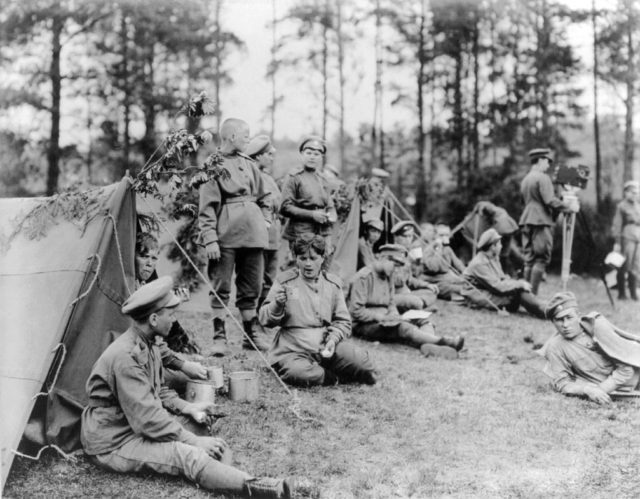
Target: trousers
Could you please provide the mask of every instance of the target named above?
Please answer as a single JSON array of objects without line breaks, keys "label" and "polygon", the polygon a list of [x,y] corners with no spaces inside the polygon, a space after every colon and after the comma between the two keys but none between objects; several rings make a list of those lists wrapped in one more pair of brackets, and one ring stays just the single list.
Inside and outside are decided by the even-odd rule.
[{"label": "trousers", "polygon": [[[89,457],[96,465],[115,472],[126,473],[148,471],[176,476],[182,476],[210,490],[225,490],[242,493],[244,482],[252,476],[230,465],[232,460],[231,451],[226,451],[219,461],[210,456],[201,448],[177,441],[163,442],[148,440],[141,436],[137,436],[114,451]],[[177,418],[181,420],[187,418]]]},{"label": "trousers", "polygon": [[295,352],[282,356],[274,365],[284,381],[293,385],[306,386],[321,385],[325,383],[326,371],[329,371],[342,382],[347,381],[361,381],[366,378],[368,373],[372,373],[374,368],[367,352],[346,341],[341,341],[336,346],[334,355],[330,358],[326,359],[317,353]]},{"label": "trousers", "polygon": [[217,296],[211,292],[211,308],[216,309],[221,309],[228,304],[231,291],[231,285],[234,269],[236,273],[235,281],[237,290],[236,305],[240,310],[255,310],[262,288],[264,269],[263,249],[259,248],[230,248],[220,247],[221,257],[216,261],[210,260],[208,266],[208,276]]}]

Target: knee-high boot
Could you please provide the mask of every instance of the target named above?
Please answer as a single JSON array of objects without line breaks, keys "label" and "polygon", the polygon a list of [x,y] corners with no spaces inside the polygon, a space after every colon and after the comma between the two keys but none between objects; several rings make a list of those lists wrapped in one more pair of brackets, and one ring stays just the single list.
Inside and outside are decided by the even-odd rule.
[{"label": "knee-high boot", "polygon": [[545,271],[545,265],[535,264],[534,265],[531,270],[531,280],[530,280],[532,288],[531,291],[534,295],[538,294],[539,287],[544,275]]},{"label": "knee-high boot", "polygon": [[636,286],[637,282],[635,274],[634,274],[630,272],[628,275],[628,284],[629,288],[630,298],[635,301],[638,301],[637,290]]},{"label": "knee-high boot", "polygon": [[626,300],[626,271],[623,266],[623,268],[618,269],[616,276],[617,287],[618,293],[618,300]]}]

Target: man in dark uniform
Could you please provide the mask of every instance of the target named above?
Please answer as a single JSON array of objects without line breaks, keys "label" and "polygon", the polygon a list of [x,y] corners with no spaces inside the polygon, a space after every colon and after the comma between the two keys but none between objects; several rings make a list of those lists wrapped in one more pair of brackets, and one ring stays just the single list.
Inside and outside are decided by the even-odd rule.
[{"label": "man in dark uniform", "polygon": [[172,293],[173,283],[172,277],[163,277],[141,287],[123,304],[122,312],[133,319],[133,325],[109,346],[95,363],[87,382],[88,403],[82,414],[81,439],[84,450],[92,462],[107,469],[118,472],[136,472],[146,470],[188,478],[207,490],[222,490],[253,497],[290,498],[289,484],[285,481],[274,479],[257,479],[231,465],[231,451],[223,439],[209,436],[204,425],[213,410],[213,403],[189,403],[179,398],[175,392],[164,386],[164,369],[156,337],[166,338],[175,319],[174,311],[181,301]]},{"label": "man in dark uniform", "polygon": [[[225,354],[227,338],[224,320],[226,315],[225,308],[229,301],[233,273],[235,268],[237,295],[236,304],[240,312],[245,332],[260,350],[267,351],[271,343],[265,338],[257,319],[257,304],[262,288],[264,268],[263,250],[268,244],[268,229],[272,215],[262,174],[252,159],[243,153],[249,142],[249,125],[242,120],[231,118],[223,122],[220,129],[221,145],[219,151],[223,158],[223,166],[229,173],[228,177],[221,176],[201,186],[200,193],[199,213],[200,243],[204,246],[208,260],[208,273],[215,293],[210,297],[213,314],[214,344],[211,354],[221,356]],[[245,336],[242,347],[252,348]]]},{"label": "man in dark uniform", "polygon": [[537,295],[539,286],[551,257],[553,242],[552,228],[557,211],[565,211],[569,208],[555,195],[551,177],[546,173],[552,162],[549,148],[532,149],[529,153],[531,164],[531,169],[521,182],[521,192],[524,199],[525,207],[519,221],[522,232],[523,249],[525,258],[524,279],[531,283],[531,292]]}]

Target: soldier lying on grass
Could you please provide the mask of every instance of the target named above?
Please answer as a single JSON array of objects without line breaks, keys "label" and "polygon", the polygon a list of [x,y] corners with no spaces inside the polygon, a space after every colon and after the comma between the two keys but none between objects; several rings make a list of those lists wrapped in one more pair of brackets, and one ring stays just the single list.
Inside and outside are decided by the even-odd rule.
[{"label": "soldier lying on grass", "polygon": [[611,403],[610,394],[615,391],[628,392],[638,388],[640,377],[640,339],[617,328],[596,311],[583,316],[579,314],[576,296],[569,292],[555,294],[546,306],[546,316],[554,323],[557,333],[548,340],[541,350],[547,361],[544,372],[552,378],[554,389],[566,395],[585,396],[591,400],[600,404]]}]

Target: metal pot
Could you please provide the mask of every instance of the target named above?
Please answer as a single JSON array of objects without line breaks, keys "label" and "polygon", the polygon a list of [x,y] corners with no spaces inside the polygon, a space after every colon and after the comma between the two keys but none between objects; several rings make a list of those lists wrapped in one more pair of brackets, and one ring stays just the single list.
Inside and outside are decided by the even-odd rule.
[{"label": "metal pot", "polygon": [[237,371],[229,374],[229,391],[230,399],[234,401],[251,401],[257,399],[258,395],[258,373],[251,371]]},{"label": "metal pot", "polygon": [[216,386],[210,381],[189,380],[186,384],[185,395],[185,400],[192,403],[203,402],[208,402],[215,403]]}]

